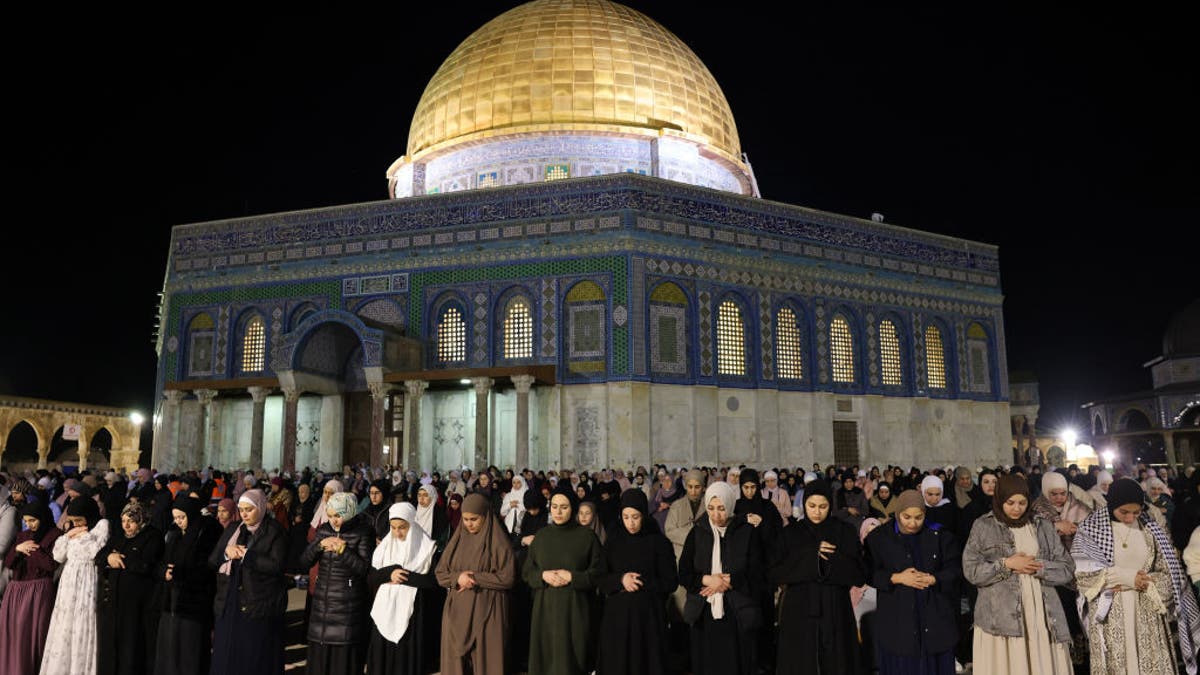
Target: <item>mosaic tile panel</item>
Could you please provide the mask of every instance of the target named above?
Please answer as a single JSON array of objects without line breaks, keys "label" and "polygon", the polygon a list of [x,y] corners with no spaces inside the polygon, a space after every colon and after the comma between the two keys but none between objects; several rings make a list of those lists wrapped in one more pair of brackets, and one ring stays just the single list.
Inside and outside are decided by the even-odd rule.
[{"label": "mosaic tile panel", "polygon": [[558,283],[556,278],[541,279],[542,322],[541,341],[541,356],[551,358],[557,356],[557,323],[558,307],[557,303]]},{"label": "mosaic tile panel", "polygon": [[406,322],[405,312],[402,303],[392,299],[377,299],[360,304],[355,310],[355,314],[378,323],[403,330]]},{"label": "mosaic tile panel", "polygon": [[218,309],[215,356],[214,374],[225,374],[229,359],[230,347],[229,343],[230,325],[230,308],[227,304]]},{"label": "mosaic tile panel", "polygon": [[569,339],[568,358],[572,359],[583,358],[602,358],[604,354],[605,337],[604,322],[605,305],[598,303],[584,303],[569,305]]},{"label": "mosaic tile panel", "polygon": [[630,262],[630,282],[631,286],[629,302],[631,315],[630,328],[631,332],[633,372],[636,375],[646,375],[646,328],[644,323],[645,301],[645,259],[641,257],[633,257]]},{"label": "mosaic tile panel", "polygon": [[814,310],[818,376],[818,383],[823,384],[829,384],[831,376],[830,369],[828,324],[826,318],[826,309],[823,300],[817,299]]},{"label": "mosaic tile panel", "polygon": [[472,298],[474,306],[473,312],[474,320],[473,363],[482,364],[488,362],[488,338],[489,314],[488,310],[489,300],[488,294],[482,291],[477,291]]},{"label": "mosaic tile panel", "polygon": [[914,383],[917,392],[927,392],[928,382],[926,366],[924,329],[925,319],[923,315],[915,312],[912,316],[912,323],[910,336],[913,346],[913,357]]},{"label": "mosaic tile panel", "polygon": [[876,315],[872,310],[865,314],[866,325],[867,369],[869,386],[878,388],[881,384],[880,373],[881,369],[879,347],[880,338],[879,333],[879,326],[876,320]]},{"label": "mosaic tile panel", "polygon": [[771,380],[774,376],[774,328],[771,311],[771,297],[768,293],[759,294],[760,340],[761,368],[761,377],[766,380]]},{"label": "mosaic tile panel", "polygon": [[649,335],[652,372],[683,376],[688,375],[687,350],[687,333],[686,320],[687,308],[683,306],[652,304],[650,308],[650,324]]},{"label": "mosaic tile panel", "polygon": [[714,372],[714,363],[715,355],[712,345],[712,319],[711,296],[708,291],[700,291],[698,295],[699,326],[700,338],[699,342],[701,375],[712,376]]}]

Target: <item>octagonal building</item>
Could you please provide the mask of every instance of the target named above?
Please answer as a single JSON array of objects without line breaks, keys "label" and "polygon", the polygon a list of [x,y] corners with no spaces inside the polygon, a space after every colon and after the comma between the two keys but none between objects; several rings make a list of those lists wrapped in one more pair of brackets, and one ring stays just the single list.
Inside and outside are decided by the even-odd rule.
[{"label": "octagonal building", "polygon": [[657,463],[778,465],[995,463],[1010,457],[1011,440],[998,253],[993,246],[765,200],[743,154],[730,106],[710,72],[682,41],[644,14],[605,0],[534,0],[491,20],[464,41],[433,76],[414,114],[406,153],[387,168],[387,201],[175,226],[162,295],[153,467],[338,467],[358,461],[444,471],[464,465],[591,469]]}]

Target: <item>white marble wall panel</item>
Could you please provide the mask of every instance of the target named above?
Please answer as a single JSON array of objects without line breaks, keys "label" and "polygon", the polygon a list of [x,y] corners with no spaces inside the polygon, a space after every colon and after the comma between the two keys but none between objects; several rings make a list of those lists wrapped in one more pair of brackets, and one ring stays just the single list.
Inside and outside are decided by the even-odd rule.
[{"label": "white marble wall panel", "polygon": [[[283,395],[274,395],[268,397],[265,402],[263,436],[263,466],[268,467],[279,467],[282,463],[282,436],[285,401]],[[243,461],[248,461],[249,453],[249,421],[244,432],[246,437]],[[301,469],[306,465],[297,462],[297,467]]]},{"label": "white marble wall panel", "polygon": [[691,387],[674,385],[649,385],[649,415],[651,447],[651,463],[665,463],[671,466],[693,465],[695,458],[694,422],[692,412],[692,395]]},{"label": "white marble wall panel", "polygon": [[[320,427],[316,450],[316,461],[319,466],[326,469],[340,469],[344,461],[344,406],[342,394],[321,396],[318,414]],[[302,467],[306,464],[301,463],[298,447],[297,466]]]}]

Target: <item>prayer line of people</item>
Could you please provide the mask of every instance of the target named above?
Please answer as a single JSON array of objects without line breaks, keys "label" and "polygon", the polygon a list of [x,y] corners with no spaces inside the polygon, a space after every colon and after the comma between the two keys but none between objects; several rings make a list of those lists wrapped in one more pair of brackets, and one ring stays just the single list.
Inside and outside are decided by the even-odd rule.
[{"label": "prayer line of people", "polygon": [[[1068,673],[1090,660],[1092,673],[1195,673],[1200,621],[1194,589],[1166,528],[1152,515],[1155,500],[1134,480],[1100,476],[1100,492],[1091,495],[1053,470],[1033,481],[1022,472],[953,470],[949,481],[931,473],[895,496],[888,482],[848,471],[837,484],[806,473],[794,494],[769,470],[763,487],[755,470],[670,472],[661,466],[653,484],[565,475],[555,481],[485,470],[474,481],[455,471],[445,483],[400,473],[370,482],[366,471],[336,479],[301,477],[298,487],[278,475],[265,485],[252,475],[209,491],[221,472],[159,479],[148,489],[145,472],[130,487],[110,473],[106,491],[66,481],[61,501],[27,479],[4,477],[0,495],[22,524],[3,552],[5,585],[0,603],[0,673],[283,673],[284,617],[289,587],[306,588],[307,673],[672,673],[950,673],[971,660],[977,673]],[[1180,508],[1200,498],[1194,481]],[[156,527],[164,502],[172,523]],[[104,517],[104,507],[119,506],[119,518]]]}]

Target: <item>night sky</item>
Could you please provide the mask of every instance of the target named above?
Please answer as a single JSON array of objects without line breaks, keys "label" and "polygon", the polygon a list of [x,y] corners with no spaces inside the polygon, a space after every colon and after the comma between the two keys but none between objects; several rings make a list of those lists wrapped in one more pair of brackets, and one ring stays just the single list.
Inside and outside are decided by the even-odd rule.
[{"label": "night sky", "polygon": [[[631,2],[690,44],[724,89],[765,198],[856,216],[882,212],[891,223],[1000,245],[1010,371],[1034,371],[1041,384],[1041,423],[1049,431],[1073,418],[1082,402],[1151,386],[1143,363],[1161,354],[1161,335],[1171,314],[1196,297],[1200,92],[1192,23],[1166,14],[1098,14],[1095,7],[986,14],[965,7],[867,7],[852,3],[800,3],[776,4],[726,3],[738,15],[696,14],[696,3]],[[173,224],[385,199],[387,166],[405,152],[409,122],[424,86],[445,57],[476,28],[516,3],[406,3],[389,14],[258,16],[200,14],[146,29],[157,17],[104,8],[30,16],[9,26],[28,41],[6,40],[7,203],[5,254],[6,326],[0,333],[0,392],[152,410],[155,362],[151,338]]]}]

